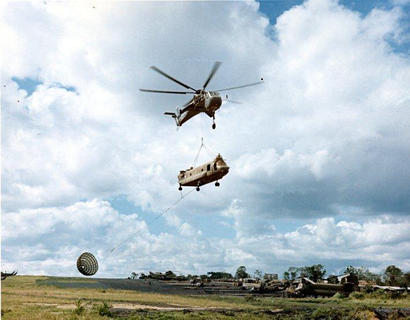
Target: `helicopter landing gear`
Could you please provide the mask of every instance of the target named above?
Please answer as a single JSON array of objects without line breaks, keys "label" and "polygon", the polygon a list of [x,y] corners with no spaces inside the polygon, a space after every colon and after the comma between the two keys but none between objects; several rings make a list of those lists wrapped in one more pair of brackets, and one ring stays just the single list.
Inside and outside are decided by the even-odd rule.
[{"label": "helicopter landing gear", "polygon": [[200,187],[198,185],[196,188],[196,191],[200,191]]},{"label": "helicopter landing gear", "polygon": [[180,184],[178,190],[181,191],[182,191],[182,186]]},{"label": "helicopter landing gear", "polygon": [[215,183],[216,188],[217,187],[221,186],[220,185],[220,184],[217,180]]},{"label": "helicopter landing gear", "polygon": [[216,129],[215,118],[215,116],[213,116],[213,120],[212,129]]}]

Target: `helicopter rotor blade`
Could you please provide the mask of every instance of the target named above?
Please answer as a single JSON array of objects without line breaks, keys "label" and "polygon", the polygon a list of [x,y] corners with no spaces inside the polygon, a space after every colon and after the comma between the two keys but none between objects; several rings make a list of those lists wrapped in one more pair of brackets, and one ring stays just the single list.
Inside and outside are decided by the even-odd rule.
[{"label": "helicopter rotor blade", "polygon": [[151,66],[151,70],[152,69],[157,72],[171,80],[188,89],[194,90],[195,92],[199,91],[189,86],[174,78],[164,72],[156,67],[155,66]]},{"label": "helicopter rotor blade", "polygon": [[210,81],[213,77],[216,72],[220,66],[221,64],[221,62],[217,62],[219,61],[215,62],[213,67],[208,77],[203,86],[203,90],[205,89]]},{"label": "helicopter rotor blade", "polygon": [[219,92],[222,91],[226,91],[236,89],[252,86],[257,85],[264,83],[263,81],[261,81],[253,83],[240,86],[233,87],[227,88],[216,90],[214,90]]},{"label": "helicopter rotor blade", "polygon": [[236,104],[241,104],[243,103],[238,101],[227,99],[223,99],[222,101],[224,102]]},{"label": "helicopter rotor blade", "polygon": [[160,90],[144,89],[139,89],[140,91],[145,92],[161,93],[176,94],[195,94],[195,92],[181,91],[176,91]]}]

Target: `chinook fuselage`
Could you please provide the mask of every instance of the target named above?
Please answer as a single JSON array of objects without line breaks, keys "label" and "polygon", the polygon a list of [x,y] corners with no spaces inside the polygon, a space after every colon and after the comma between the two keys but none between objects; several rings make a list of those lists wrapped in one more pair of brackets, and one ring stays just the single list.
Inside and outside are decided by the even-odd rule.
[{"label": "chinook fuselage", "polygon": [[206,184],[216,181],[215,185],[219,186],[218,180],[225,176],[229,171],[229,167],[220,155],[219,153],[218,156],[212,161],[199,166],[194,168],[192,167],[186,170],[181,170],[178,176],[179,185],[181,186],[179,188],[181,191],[183,186],[194,186],[199,192],[199,187]]}]

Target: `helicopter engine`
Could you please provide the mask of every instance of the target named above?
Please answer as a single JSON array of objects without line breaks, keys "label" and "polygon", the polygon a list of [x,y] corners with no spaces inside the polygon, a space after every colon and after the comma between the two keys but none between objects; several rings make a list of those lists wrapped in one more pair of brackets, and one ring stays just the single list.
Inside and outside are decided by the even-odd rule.
[{"label": "helicopter engine", "polygon": [[220,95],[216,92],[208,92],[205,101],[205,107],[208,112],[212,114],[217,110],[219,109],[222,103],[222,99]]}]

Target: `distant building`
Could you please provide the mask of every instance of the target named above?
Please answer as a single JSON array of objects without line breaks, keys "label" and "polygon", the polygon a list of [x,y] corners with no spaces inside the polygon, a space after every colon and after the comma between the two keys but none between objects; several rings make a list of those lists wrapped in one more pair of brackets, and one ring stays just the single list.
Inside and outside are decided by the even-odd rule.
[{"label": "distant building", "polygon": [[264,280],[269,281],[274,280],[278,280],[278,274],[273,274],[265,273],[264,276]]}]

